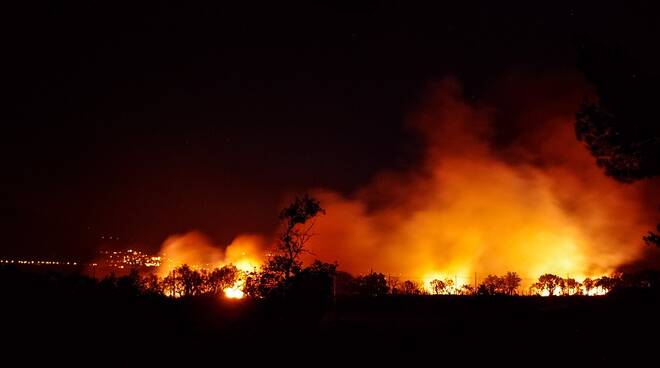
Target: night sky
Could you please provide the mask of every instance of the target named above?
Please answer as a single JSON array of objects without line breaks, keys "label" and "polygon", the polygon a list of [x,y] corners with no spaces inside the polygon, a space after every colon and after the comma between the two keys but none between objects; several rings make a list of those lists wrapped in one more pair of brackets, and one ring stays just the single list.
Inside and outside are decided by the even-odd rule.
[{"label": "night sky", "polygon": [[491,81],[512,70],[533,73],[576,70],[576,40],[585,35],[603,42],[645,48],[657,30],[657,6],[647,3],[611,6],[598,2],[550,2],[544,6],[533,2],[469,4],[465,2],[438,2],[433,6],[387,1],[306,4],[260,4],[199,6],[135,5],[122,7],[113,2],[86,2],[59,4],[26,4],[3,11],[6,18],[2,23],[3,97],[5,104],[0,142],[2,171],[0,204],[1,256],[88,257],[100,248],[138,246],[154,252],[168,235],[196,229],[225,245],[238,233],[271,231],[286,197],[318,186],[349,193],[384,169],[403,170],[419,159],[419,139],[405,127],[405,116],[421,98],[426,85],[445,76],[456,76],[465,86],[465,97],[478,102]]}]

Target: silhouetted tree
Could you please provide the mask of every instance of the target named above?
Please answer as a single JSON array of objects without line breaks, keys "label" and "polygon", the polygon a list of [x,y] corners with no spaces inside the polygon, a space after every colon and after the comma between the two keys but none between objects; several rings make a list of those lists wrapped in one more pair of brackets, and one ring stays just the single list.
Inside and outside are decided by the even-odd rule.
[{"label": "silhouetted tree", "polygon": [[178,289],[180,290],[180,296],[189,296],[198,295],[202,293],[203,283],[203,279],[201,275],[198,271],[192,269],[187,265],[185,264],[180,267],[176,269],[175,275],[175,279],[174,279]]},{"label": "silhouetted tree", "polygon": [[387,279],[387,284],[388,288],[392,294],[396,294],[398,293],[401,286],[401,283],[398,277],[388,276]]},{"label": "silhouetted tree", "polygon": [[625,183],[660,175],[660,125],[656,121],[656,105],[660,95],[658,87],[660,81],[657,77],[643,71],[640,66],[622,51],[592,42],[585,42],[581,46],[579,54],[579,67],[589,81],[596,89],[598,96],[598,102],[585,101],[576,115],[576,133],[578,140],[582,141],[596,159],[597,164],[605,169],[606,174]]},{"label": "silhouetted tree", "polygon": [[503,290],[505,294],[509,295],[513,295],[517,294],[517,290],[522,280],[516,272],[507,272],[507,274],[502,278]]},{"label": "silhouetted tree", "polygon": [[617,292],[625,292],[645,290],[651,290],[657,293],[660,292],[660,271],[654,270],[645,270],[633,273],[625,273],[619,276],[617,281],[611,290]]},{"label": "silhouetted tree", "polygon": [[265,297],[279,295],[284,295],[289,287],[288,283],[291,278],[302,271],[302,262],[300,258],[302,254],[308,251],[306,245],[312,236],[311,230],[314,223],[308,224],[316,215],[325,213],[318,200],[308,195],[301,197],[296,197],[294,201],[280,212],[279,219],[282,225],[282,229],[273,254],[259,272],[253,272],[247,275],[245,285],[245,291],[250,295],[256,297]]},{"label": "silhouetted tree", "polygon": [[504,278],[489,274],[479,286],[478,291],[477,289],[477,294],[482,295],[490,295],[505,294],[505,283]]},{"label": "silhouetted tree", "polygon": [[212,294],[217,294],[221,293],[224,289],[228,288],[234,285],[238,280],[240,272],[235,266],[230,264],[231,265],[226,265],[220,268],[215,268],[212,272],[208,273],[205,279],[206,284],[205,289],[208,292]]},{"label": "silhouetted tree", "polygon": [[474,287],[468,284],[464,284],[464,286],[463,284],[459,290],[459,293],[462,295],[473,295],[475,292]]},{"label": "silhouetted tree", "polygon": [[423,291],[420,284],[419,283],[412,280],[407,280],[402,283],[402,293],[408,295],[418,295],[423,293]]},{"label": "silhouetted tree", "polygon": [[385,276],[381,273],[370,272],[369,274],[362,276],[358,276],[357,281],[360,294],[366,296],[379,296],[386,295],[389,289],[387,285],[387,281]]},{"label": "silhouetted tree", "polygon": [[580,295],[582,292],[582,285],[574,279],[572,278],[568,278],[564,280],[562,291],[563,295]]},{"label": "silhouetted tree", "polygon": [[163,292],[168,296],[172,297],[176,297],[180,296],[180,290],[177,286],[177,281],[175,275],[176,270],[172,270],[166,277],[164,277],[161,283]]},{"label": "silhouetted tree", "polygon": [[584,292],[588,295],[593,288],[594,286],[594,281],[590,278],[585,278],[582,283],[582,284],[584,287]]},{"label": "silhouetted tree", "polygon": [[551,274],[544,274],[539,277],[538,282],[533,285],[540,291],[547,290],[550,296],[554,296],[557,288],[559,287],[563,281],[561,277]]},{"label": "silhouetted tree", "polygon": [[283,284],[284,280],[283,275],[280,268],[272,269],[269,267],[273,264],[269,262],[264,265],[260,271],[251,272],[246,276],[244,288],[244,292],[253,297],[260,298],[265,298],[282,290],[283,289],[278,287]]},{"label": "silhouetted tree", "polygon": [[649,231],[647,235],[643,237],[644,242],[649,245],[654,245],[660,247],[660,224],[658,224],[656,228],[657,233],[653,231]]},{"label": "silhouetted tree", "polygon": [[594,286],[598,288],[603,292],[606,292],[612,290],[616,285],[619,279],[615,276],[609,277],[611,276],[603,276],[594,281]]},{"label": "silhouetted tree", "polygon": [[358,284],[357,279],[350,274],[346,272],[341,271],[337,271],[335,277],[335,287],[337,295],[354,295],[359,293],[359,288]]},{"label": "silhouetted tree", "polygon": [[[660,97],[660,78],[655,74],[646,72],[629,56],[625,55],[623,51],[585,40],[580,47],[579,58],[579,67],[591,84],[596,87],[598,102],[585,101],[577,112],[575,128],[578,140],[582,141],[596,159],[598,166],[604,168],[606,174],[622,182],[631,182],[660,175],[660,125],[657,121],[657,102]],[[651,231],[644,239],[645,243],[660,246],[660,235]]]},{"label": "silhouetted tree", "polygon": [[558,283],[558,287],[562,296],[570,295],[569,294],[567,286],[566,280],[560,277],[559,276]]},{"label": "silhouetted tree", "polygon": [[139,296],[145,294],[145,286],[142,277],[137,269],[131,269],[128,275],[125,275],[118,278],[116,283],[117,291],[120,295],[127,297],[134,297]]},{"label": "silhouetted tree", "polygon": [[435,279],[430,282],[431,289],[435,295],[445,294],[446,292],[446,285],[442,280],[438,279]]},{"label": "silhouetted tree", "polygon": [[286,286],[288,289],[286,294],[288,298],[296,298],[299,300],[305,300],[307,303],[312,302],[317,307],[321,307],[328,304],[334,296],[334,286],[337,264],[324,263],[316,259],[310,266],[305,268],[288,280]]},{"label": "silhouetted tree", "polygon": [[303,226],[320,213],[324,215],[325,211],[321,206],[318,200],[308,195],[301,197],[296,197],[294,201],[280,212],[279,219],[283,224],[283,228],[276,246],[277,253],[269,260],[271,271],[282,271],[284,279],[288,279],[292,273],[300,271],[302,263],[299,259],[302,253],[307,251],[305,247],[306,244],[312,236],[311,230],[313,223],[308,226]]},{"label": "silhouetted tree", "polygon": [[152,273],[149,273],[143,277],[142,282],[142,286],[145,293],[151,295],[159,295],[163,294],[164,290],[163,289],[163,285],[157,275]]}]

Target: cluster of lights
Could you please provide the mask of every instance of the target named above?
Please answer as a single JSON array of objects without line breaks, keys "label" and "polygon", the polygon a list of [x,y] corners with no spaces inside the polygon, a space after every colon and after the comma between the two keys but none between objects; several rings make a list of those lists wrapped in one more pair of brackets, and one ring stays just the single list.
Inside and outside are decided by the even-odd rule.
[{"label": "cluster of lights", "polygon": [[[104,266],[120,268],[141,266],[144,267],[160,267],[162,258],[159,256],[151,256],[136,250],[128,250],[126,251],[101,251],[102,259],[97,263],[90,263],[87,265],[95,267],[100,265]],[[76,266],[81,263],[74,261],[34,260],[16,259],[0,259],[0,264],[33,265],[63,265]]]},{"label": "cluster of lights", "polygon": [[161,263],[161,256],[150,256],[137,250],[128,249],[127,251],[102,251],[100,252],[102,256],[101,264],[105,266],[120,268],[141,266],[144,267],[159,267]]},{"label": "cluster of lights", "polygon": [[[219,268],[226,264],[220,263],[185,263],[190,269],[197,271],[210,271],[214,269]],[[162,264],[166,269],[170,271],[184,265],[185,264],[174,260],[163,255],[164,256],[158,258],[159,265]]]},{"label": "cluster of lights", "polygon": [[54,261],[32,260],[22,260],[4,259],[0,259],[0,263],[7,264],[13,264],[36,265],[78,265],[78,262],[62,261]]}]

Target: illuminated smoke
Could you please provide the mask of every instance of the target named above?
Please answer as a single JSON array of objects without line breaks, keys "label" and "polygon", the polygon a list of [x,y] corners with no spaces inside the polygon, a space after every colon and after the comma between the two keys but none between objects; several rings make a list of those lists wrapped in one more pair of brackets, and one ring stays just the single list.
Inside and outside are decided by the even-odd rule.
[{"label": "illuminated smoke", "polygon": [[[637,259],[643,247],[640,237],[650,226],[642,208],[639,186],[620,184],[602,174],[587,151],[576,141],[573,130],[574,113],[584,89],[571,92],[555,88],[553,98],[530,98],[544,85],[526,86],[518,93],[510,84],[501,93],[508,95],[516,113],[502,128],[497,106],[474,106],[464,101],[459,84],[449,79],[431,89],[429,97],[410,119],[410,126],[418,131],[426,146],[424,161],[417,168],[404,172],[382,173],[365,187],[348,196],[329,190],[317,190],[312,193],[319,198],[328,214],[317,219],[311,246],[315,258],[339,263],[340,269],[356,274],[374,271],[427,281],[433,278],[458,278],[457,282],[472,284],[474,272],[482,276],[517,271],[527,282],[545,272],[578,279],[610,273],[622,264]],[[501,138],[503,132],[510,136]]]},{"label": "illuminated smoke", "polygon": [[[573,129],[574,113],[585,91],[581,81],[552,77],[530,83],[515,77],[506,80],[495,89],[501,96],[484,105],[467,104],[457,81],[448,80],[431,88],[426,99],[409,119],[409,126],[417,131],[425,146],[424,159],[415,167],[403,172],[384,172],[374,178],[371,183],[349,195],[323,189],[312,190],[328,213],[317,219],[307,261],[316,258],[329,262],[338,261],[340,270],[360,275],[371,270],[427,283],[434,278],[452,278],[457,286],[474,282],[473,275],[502,274],[512,270],[522,275],[524,288],[544,272],[574,278],[596,277],[613,272],[620,266],[638,259],[644,247],[640,238],[652,225],[643,203],[644,184],[624,185],[604,176],[587,151],[576,141]],[[171,267],[186,263],[194,267],[215,267],[232,263],[245,270],[261,265],[266,251],[264,237],[248,235],[238,237],[223,251],[197,232],[169,237],[160,250],[174,261],[161,267],[160,275],[168,274]]]},{"label": "illuminated smoke", "polygon": [[163,256],[163,260],[157,274],[162,277],[168,275],[173,269],[185,264],[194,269],[204,269],[209,270],[231,264],[246,272],[252,271],[262,263],[265,240],[262,236],[247,234],[236,237],[231,244],[223,247],[212,244],[210,240],[200,232],[194,231],[181,235],[172,235],[162,244],[160,252]]}]

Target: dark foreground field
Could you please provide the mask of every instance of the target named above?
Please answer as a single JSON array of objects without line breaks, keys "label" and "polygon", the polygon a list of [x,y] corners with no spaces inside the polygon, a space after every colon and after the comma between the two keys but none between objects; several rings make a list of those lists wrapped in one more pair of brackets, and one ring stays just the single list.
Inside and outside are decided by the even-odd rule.
[{"label": "dark foreground field", "polygon": [[56,290],[8,290],[4,295],[2,305],[3,357],[14,354],[31,362],[60,360],[74,363],[115,362],[133,366],[141,363],[211,361],[220,367],[234,361],[251,362],[285,362],[292,365],[315,365],[325,363],[395,361],[422,362],[439,367],[448,362],[470,365],[475,363],[516,362],[533,366],[551,363],[583,363],[588,366],[619,362],[628,364],[646,362],[654,366],[658,355],[659,300],[657,295],[637,293],[604,297],[518,297],[406,296],[373,298],[337,298],[334,304],[324,309],[303,301],[279,301],[229,300],[219,297],[200,297],[175,300],[159,297],[120,295],[61,293]]}]

